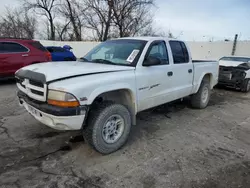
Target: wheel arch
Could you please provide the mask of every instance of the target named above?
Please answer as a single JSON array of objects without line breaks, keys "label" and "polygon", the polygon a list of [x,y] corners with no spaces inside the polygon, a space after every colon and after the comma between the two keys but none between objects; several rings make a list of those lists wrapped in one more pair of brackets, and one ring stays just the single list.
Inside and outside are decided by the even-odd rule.
[{"label": "wheel arch", "polygon": [[127,107],[131,113],[132,123],[134,126],[136,123],[136,117],[137,109],[136,96],[134,92],[130,89],[125,87],[121,88],[114,88],[110,90],[106,91],[98,92],[98,95],[96,91],[94,95],[92,94],[90,98],[89,99],[90,105],[90,109],[92,105],[94,105],[99,102],[106,101],[111,101],[116,103],[121,104]]},{"label": "wheel arch", "polygon": [[203,80],[207,80],[208,81],[210,85],[210,89],[213,89],[214,85],[213,86],[213,81],[214,77],[212,73],[210,72],[208,73],[203,73],[203,74],[200,78],[199,82],[197,83],[199,83],[196,88],[195,91],[195,93],[198,92],[199,89]]}]

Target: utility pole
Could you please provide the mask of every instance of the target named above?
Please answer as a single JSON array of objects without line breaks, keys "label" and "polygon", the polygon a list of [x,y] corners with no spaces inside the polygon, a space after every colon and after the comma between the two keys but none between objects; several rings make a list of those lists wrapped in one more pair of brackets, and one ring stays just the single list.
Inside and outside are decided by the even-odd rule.
[{"label": "utility pole", "polygon": [[235,38],[234,39],[232,51],[231,55],[235,55],[236,48],[237,42],[238,34],[235,34]]}]

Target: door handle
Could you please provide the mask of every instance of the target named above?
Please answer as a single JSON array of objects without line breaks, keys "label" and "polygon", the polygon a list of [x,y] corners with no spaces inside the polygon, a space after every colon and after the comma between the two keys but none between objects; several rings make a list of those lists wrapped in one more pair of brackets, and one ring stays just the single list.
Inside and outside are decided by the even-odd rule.
[{"label": "door handle", "polygon": [[192,73],[192,69],[190,69],[189,68],[188,73]]},{"label": "door handle", "polygon": [[25,57],[30,56],[28,54],[24,54],[21,56]]},{"label": "door handle", "polygon": [[167,73],[168,76],[172,76],[173,74],[173,72],[171,71]]}]

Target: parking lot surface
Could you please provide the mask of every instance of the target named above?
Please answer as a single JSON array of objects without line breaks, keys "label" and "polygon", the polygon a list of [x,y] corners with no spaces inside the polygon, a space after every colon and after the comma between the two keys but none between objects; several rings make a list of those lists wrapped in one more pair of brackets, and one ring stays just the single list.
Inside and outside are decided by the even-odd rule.
[{"label": "parking lot surface", "polygon": [[193,188],[204,187],[208,188],[225,187],[250,187],[250,95],[231,90],[217,89],[213,92],[209,106],[203,110],[194,110],[189,107],[188,101],[178,102],[158,107],[138,114],[137,125],[133,127],[129,140],[123,148],[112,154],[104,156],[91,149],[83,140],[80,132],[63,132],[54,130],[41,124],[31,117],[18,103],[16,96],[16,88],[13,81],[4,81],[0,85],[0,187],[12,188],[41,188],[45,187],[49,188],[116,187],[134,187],[139,188],[172,187]]}]

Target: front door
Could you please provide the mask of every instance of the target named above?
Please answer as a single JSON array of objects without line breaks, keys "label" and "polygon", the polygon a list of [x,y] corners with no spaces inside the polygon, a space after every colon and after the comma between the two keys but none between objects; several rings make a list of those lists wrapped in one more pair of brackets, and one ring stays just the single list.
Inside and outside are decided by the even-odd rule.
[{"label": "front door", "polygon": [[171,97],[171,86],[172,78],[171,71],[172,73],[171,66],[172,66],[169,62],[168,54],[166,46],[165,41],[154,41],[150,46],[145,56],[145,60],[151,56],[160,59],[161,63],[160,65],[148,66],[136,67],[136,76],[138,104],[138,111],[140,111],[159,105],[166,103]]}]

